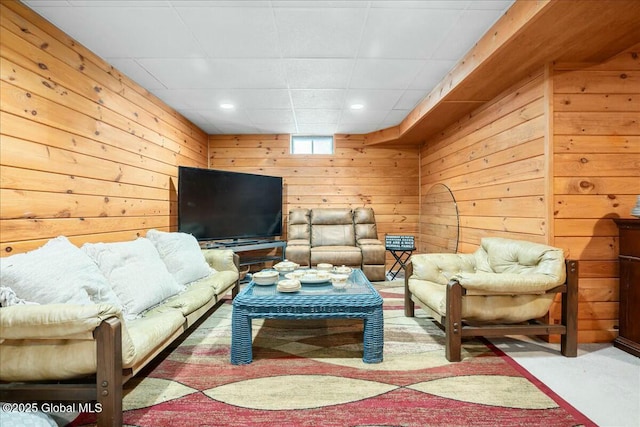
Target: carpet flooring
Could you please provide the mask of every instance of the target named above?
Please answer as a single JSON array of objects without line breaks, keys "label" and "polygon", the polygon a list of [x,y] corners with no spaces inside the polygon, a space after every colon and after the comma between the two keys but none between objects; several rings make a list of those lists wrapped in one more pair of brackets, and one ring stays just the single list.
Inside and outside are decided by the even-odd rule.
[{"label": "carpet flooring", "polygon": [[[444,356],[444,334],[428,317],[405,318],[403,310],[403,289],[397,281],[376,285],[384,299],[385,345],[383,362],[379,364],[362,363],[362,320],[325,320],[293,321],[253,320],[254,362],[248,365],[234,366],[229,363],[232,306],[230,302],[223,305],[161,359],[126,384],[124,403],[124,425],[146,427],[175,426],[271,426],[294,427],[397,426],[594,426],[591,421],[564,401],[498,349],[482,340],[464,342],[462,363],[449,363]],[[95,421],[89,414],[81,414],[71,425],[76,426],[90,425]]]}]

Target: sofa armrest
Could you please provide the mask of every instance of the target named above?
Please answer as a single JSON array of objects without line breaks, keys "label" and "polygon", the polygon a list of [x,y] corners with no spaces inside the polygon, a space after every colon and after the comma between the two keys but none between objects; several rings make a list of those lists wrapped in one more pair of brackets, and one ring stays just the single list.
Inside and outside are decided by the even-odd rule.
[{"label": "sofa armrest", "polygon": [[234,261],[234,257],[235,253],[230,249],[203,249],[203,254],[208,264],[213,268],[218,271],[232,271],[239,272],[236,262]]},{"label": "sofa armrest", "polygon": [[93,332],[103,320],[114,317],[123,322],[121,310],[109,304],[74,305],[70,304],[50,304],[46,305],[23,305],[6,307],[0,310],[0,340],[9,339],[81,339],[94,340]]},{"label": "sofa armrest", "polygon": [[548,275],[532,273],[526,274],[511,273],[465,272],[461,272],[454,275],[450,278],[456,281],[466,290],[468,295],[493,294],[542,294],[551,289],[564,284],[558,282],[557,278]]}]

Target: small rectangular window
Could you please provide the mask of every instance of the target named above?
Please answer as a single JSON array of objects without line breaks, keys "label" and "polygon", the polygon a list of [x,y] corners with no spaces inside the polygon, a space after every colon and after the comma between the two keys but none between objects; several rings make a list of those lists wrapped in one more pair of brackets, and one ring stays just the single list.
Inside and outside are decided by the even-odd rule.
[{"label": "small rectangular window", "polygon": [[290,147],[291,154],[333,154],[334,152],[333,136],[322,136],[300,135],[292,135],[291,138],[291,149]]}]

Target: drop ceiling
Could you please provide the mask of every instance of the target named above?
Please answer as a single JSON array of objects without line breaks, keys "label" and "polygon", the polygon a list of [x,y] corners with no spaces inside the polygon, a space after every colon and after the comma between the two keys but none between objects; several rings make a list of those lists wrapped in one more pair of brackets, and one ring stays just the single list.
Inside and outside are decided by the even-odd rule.
[{"label": "drop ceiling", "polygon": [[368,133],[398,125],[512,4],[512,0],[333,1],[230,1],[152,0],[134,1],[24,0],[25,4],[175,109],[209,134],[283,133],[301,134]]}]

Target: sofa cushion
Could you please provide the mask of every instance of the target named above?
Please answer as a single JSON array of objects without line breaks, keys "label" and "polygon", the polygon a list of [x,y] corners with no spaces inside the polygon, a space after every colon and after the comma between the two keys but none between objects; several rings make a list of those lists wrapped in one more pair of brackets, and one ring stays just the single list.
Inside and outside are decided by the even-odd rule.
[{"label": "sofa cushion", "polygon": [[362,254],[360,248],[353,246],[319,246],[311,249],[311,264],[316,265],[320,263],[327,263],[340,266],[341,265],[356,267],[360,267],[362,263]]},{"label": "sofa cushion", "polygon": [[74,304],[109,303],[118,307],[122,304],[111,289],[107,280],[90,257],[63,236],[51,240],[41,247],[32,251],[0,259],[0,282],[2,286],[10,288],[18,299],[40,304],[70,303]]},{"label": "sofa cushion", "polygon": [[353,226],[353,214],[350,208],[322,208],[320,209],[315,209],[311,211],[311,223],[313,226],[318,225],[334,225],[338,224],[345,225],[349,225]]},{"label": "sofa cushion", "polygon": [[332,246],[355,246],[355,235],[353,225],[347,225],[338,224],[334,225],[314,225],[311,231],[311,247]]},{"label": "sofa cushion", "polygon": [[96,263],[109,282],[122,304],[125,319],[133,319],[146,309],[183,290],[184,286],[179,285],[167,269],[154,245],[147,238],[139,238],[133,241],[124,242],[85,244],[82,248]]},{"label": "sofa cushion", "polygon": [[187,233],[175,232],[164,232],[152,229],[147,232],[146,236],[154,245],[158,251],[169,272],[174,278],[179,285],[185,285],[202,278],[210,274],[214,271],[205,260],[203,253],[195,237]]}]

